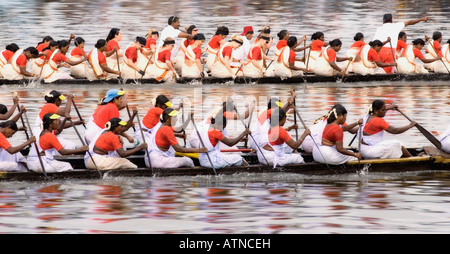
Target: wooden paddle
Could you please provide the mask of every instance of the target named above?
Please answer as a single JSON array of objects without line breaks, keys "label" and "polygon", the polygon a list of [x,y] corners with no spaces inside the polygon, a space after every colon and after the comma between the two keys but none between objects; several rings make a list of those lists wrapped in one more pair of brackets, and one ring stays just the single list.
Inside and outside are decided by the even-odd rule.
[{"label": "wooden paddle", "polygon": [[[128,104],[126,104],[126,107],[129,118],[131,119],[131,117],[132,117],[129,109]],[[135,127],[134,126],[133,124],[132,126],[133,130],[136,131]]]},{"label": "wooden paddle", "polygon": [[[121,72],[120,69],[120,65],[119,61],[118,50],[116,50],[115,54],[116,52],[116,59],[117,63],[118,71]],[[119,76],[119,83],[122,79],[123,80],[121,73]]]},{"label": "wooden paddle", "polygon": [[[68,119],[75,131],[83,146],[87,145],[86,144],[78,131],[71,118]],[[99,174],[99,175],[101,179],[103,175],[102,174],[98,168],[92,156],[92,155],[89,150],[87,152],[94,165],[96,169]]]},{"label": "wooden paddle", "polygon": [[83,125],[86,130],[86,126],[83,119],[82,118],[82,117],[79,111],[77,106],[76,105],[74,100],[72,100],[72,105],[73,105],[78,116],[81,122],[82,120],[83,124]]},{"label": "wooden paddle", "polygon": [[[40,153],[36,142],[34,142],[34,144],[36,151],[37,155],[39,159],[44,176],[48,179],[48,178],[43,161],[40,155]],[[29,122],[28,118],[26,114],[26,112],[22,113],[24,114],[27,125],[28,129],[29,127],[30,133],[33,137],[34,136]]]},{"label": "wooden paddle", "polygon": [[[136,115],[140,130],[141,136],[142,139],[144,143],[146,143],[145,138],[141,124],[139,114],[137,113]],[[150,168],[152,171],[153,174],[153,169],[150,157],[148,150],[149,149],[145,149],[146,154],[150,167]]]},{"label": "wooden paddle", "polygon": [[[25,133],[27,140],[30,138],[28,132],[26,128],[26,126],[24,122],[23,115],[20,116],[20,117],[22,124],[23,127],[25,127]],[[20,107],[18,103],[17,108],[20,114]]]},{"label": "wooden paddle", "polygon": [[[440,150],[441,150],[442,146],[440,142],[437,138],[424,128],[418,123],[417,122],[416,126],[419,131],[435,146]],[[405,118],[411,122],[413,121],[400,110],[397,108],[396,110],[402,114]]]},{"label": "wooden paddle", "polygon": [[149,55],[148,60],[148,61],[146,65],[146,66],[143,71],[144,73],[141,77],[141,79],[144,77],[146,70],[149,65],[151,61],[151,57],[152,57],[154,53],[153,52]]},{"label": "wooden paddle", "polygon": [[[200,134],[198,130],[194,120],[192,118],[192,123],[195,129],[201,143],[202,147],[206,148],[206,147]],[[209,151],[207,152],[206,153],[207,157],[210,163],[215,174],[217,175],[217,173],[213,163],[209,155]]]}]

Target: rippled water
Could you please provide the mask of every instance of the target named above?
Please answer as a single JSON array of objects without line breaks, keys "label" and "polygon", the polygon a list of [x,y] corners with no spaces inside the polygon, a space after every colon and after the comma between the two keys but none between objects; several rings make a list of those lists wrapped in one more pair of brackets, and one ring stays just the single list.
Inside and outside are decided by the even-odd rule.
[{"label": "rippled water", "polygon": [[[394,174],[356,174],[316,177],[294,174],[238,174],[229,176],[146,178],[109,178],[98,180],[0,183],[0,233],[215,233],[235,234],[242,233],[447,233],[449,229],[449,173],[429,172]],[[273,34],[285,27],[297,36],[323,30],[326,40],[341,38],[345,46],[349,46],[355,33],[362,31],[370,41],[385,12],[392,12],[396,21],[428,16],[435,20],[406,28],[410,40],[439,29],[448,40],[450,5],[448,1],[316,1],[310,2],[280,1],[179,1],[175,3],[163,1],[24,1],[0,2],[0,47],[15,41],[21,47],[34,46],[46,35],[52,35],[56,39],[66,39],[70,33],[84,37],[89,51],[97,39],[105,38],[111,27],[120,27],[125,35],[121,44],[123,48],[138,35],[144,35],[149,28],[163,29],[170,15],[180,16],[182,27],[195,23],[209,38],[219,25],[228,25],[232,32],[239,33],[244,25],[253,25],[255,29],[271,24]],[[86,120],[92,113],[98,100],[108,89],[123,87],[128,93],[130,107],[139,107],[141,119],[150,106],[150,101],[159,94],[168,94],[176,106],[182,97],[194,105],[195,118],[198,122],[227,96],[234,96],[242,113],[246,102],[257,101],[253,124],[257,112],[264,108],[269,96],[278,96],[285,101],[290,90],[295,89],[298,93],[297,105],[307,125],[324,113],[337,101],[349,110],[348,123],[360,118],[372,100],[381,99],[396,103],[404,113],[421,124],[436,135],[445,129],[450,121],[450,98],[448,82],[392,82],[299,84],[237,85],[232,84],[214,85],[184,84],[107,86],[103,85],[54,85],[2,86],[0,103],[11,106],[13,96],[18,95],[21,104],[26,106],[31,125],[43,103],[43,95],[53,89],[75,94],[75,102]],[[431,145],[415,128],[394,137],[407,146]],[[396,127],[409,123],[400,113],[389,112],[385,119]],[[243,130],[240,121],[231,121],[227,127],[232,135]],[[69,140],[79,141],[71,128],[63,132]],[[11,143],[23,142],[25,135],[18,132]],[[344,143],[348,143],[353,136],[346,133]],[[127,114],[124,110],[120,115],[127,120]]]}]

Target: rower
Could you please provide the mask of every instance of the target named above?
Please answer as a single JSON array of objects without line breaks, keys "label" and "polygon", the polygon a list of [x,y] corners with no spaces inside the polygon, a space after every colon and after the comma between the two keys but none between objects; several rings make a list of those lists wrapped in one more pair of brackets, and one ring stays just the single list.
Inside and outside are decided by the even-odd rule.
[{"label": "rower", "polygon": [[306,59],[307,67],[312,70],[314,70],[315,65],[318,60],[321,53],[323,49],[323,47],[327,47],[329,45],[328,43],[324,41],[324,33],[319,31],[312,34],[311,37],[312,43],[311,41],[311,46],[308,59]]},{"label": "rower", "polygon": [[398,34],[398,38],[396,50],[396,59],[398,59],[406,49],[407,45],[407,34],[403,31],[402,31]]},{"label": "rower", "polygon": [[[159,38],[159,42],[157,46],[157,48],[161,48],[165,42],[167,38],[171,38],[174,42],[178,38],[186,38],[191,40],[194,36],[185,32],[180,30],[180,20],[179,18],[175,16],[171,16],[168,20],[168,24],[161,32],[161,34]],[[177,53],[176,48],[177,48],[174,44],[174,46],[171,53],[171,61],[175,61],[175,58]]]},{"label": "rower", "polygon": [[10,60],[10,63],[6,65],[3,69],[2,75],[5,79],[12,80],[32,79],[40,76],[38,74],[34,74],[27,70],[27,65],[29,60],[40,57],[39,52],[33,47],[29,47],[24,50],[22,49],[17,50],[14,55]]},{"label": "rower", "polygon": [[[360,32],[359,32],[355,34],[353,43],[347,51],[346,54],[347,57],[352,57],[352,59],[356,59],[355,58],[361,50],[367,43],[364,40],[364,34]],[[353,72],[352,68],[352,64],[350,64],[348,68],[348,72]],[[344,62],[345,67],[346,66],[348,65],[348,61]]]},{"label": "rower", "polygon": [[180,46],[175,58],[174,67],[177,72],[179,76],[182,76],[182,68],[185,61],[186,51],[188,46],[193,44],[195,42],[194,38],[198,33],[198,28],[194,25],[190,25],[185,28],[187,33],[191,35],[192,35],[192,39],[184,38]]},{"label": "rower", "polygon": [[[105,125],[110,119],[115,117],[119,118],[120,114],[119,110],[123,108],[125,98],[124,100],[125,91],[115,89],[108,90],[103,101],[105,103],[93,117],[92,124],[88,124],[84,137],[89,145],[95,137],[100,131],[104,129]],[[125,131],[131,127],[133,123],[134,115],[128,120]]]},{"label": "rower", "polygon": [[98,80],[103,80],[113,78],[112,75],[107,75],[107,73],[114,74],[115,79],[116,77],[121,75],[121,72],[110,68],[107,63],[106,57],[104,53],[108,48],[106,40],[100,38],[95,45],[94,49],[89,53],[88,58],[89,64],[86,65],[86,77],[89,81]]},{"label": "rower", "polygon": [[124,55],[123,59],[124,59],[123,63],[121,66],[121,74],[122,78],[127,79],[134,79],[134,80],[142,78],[145,74],[144,70],[146,66],[147,60],[142,54],[142,50],[146,44],[146,39],[140,36],[136,37],[135,42],[130,44],[127,48]]},{"label": "rower", "polygon": [[[122,39],[123,35],[121,30],[118,28],[112,28],[109,33],[106,39],[107,47],[107,48],[104,52],[104,53],[106,57],[107,64],[109,68],[116,71],[120,71],[119,68],[123,61],[123,56],[124,54],[120,47],[119,43]],[[108,74],[109,77],[112,74]]]},{"label": "rower", "polygon": [[282,48],[274,68],[275,75],[283,79],[288,78],[303,76],[303,72],[307,72],[306,67],[300,59],[296,59],[295,47],[297,46],[297,38],[294,36],[290,36],[287,41],[287,45]]},{"label": "rower", "polygon": [[364,46],[356,56],[352,64],[352,71],[357,74],[364,75],[382,74],[386,74],[383,67],[392,66],[397,66],[397,63],[393,62],[394,63],[385,63],[381,62],[378,53],[384,45],[381,41],[375,40]]},{"label": "rower", "polygon": [[146,35],[145,37],[146,39],[146,44],[143,50],[143,54],[147,57],[147,61],[149,59],[153,59],[154,61],[154,54],[156,51],[156,42],[159,37],[159,32],[153,29],[150,29]]},{"label": "rower", "polygon": [[52,37],[50,36],[45,36],[41,42],[40,41],[36,47],[36,48],[39,52],[43,52],[43,49],[47,48],[52,40],[53,41],[54,41]]},{"label": "rower", "polygon": [[66,64],[65,66],[74,66],[79,64],[85,61],[87,59],[84,57],[78,61],[74,61],[66,57],[65,55],[68,51],[70,46],[69,42],[65,40],[57,41],[58,47],[48,58],[48,60],[43,67],[42,71],[42,75],[41,75],[46,83],[50,83],[60,79],[66,80],[74,78],[68,73],[59,69],[59,66]]},{"label": "rower", "polygon": [[222,27],[218,27],[216,31],[214,36],[209,41],[207,46],[208,50],[208,54],[206,62],[206,63],[207,68],[210,72],[212,67],[215,62],[216,56],[222,45],[226,43],[225,39],[228,35],[229,33],[229,29],[224,26],[220,26]]},{"label": "rower", "polygon": [[397,108],[397,106],[392,104],[386,107],[386,103],[382,100],[374,100],[369,108],[368,114],[364,117],[363,126],[363,133],[361,147],[361,153],[363,158],[368,159],[381,159],[406,157],[410,157],[411,155],[399,141],[395,140],[384,140],[384,133],[385,131],[392,134],[400,134],[412,128],[417,124],[413,121],[408,125],[400,127],[395,127],[389,124],[383,119],[386,114],[387,110],[393,110]]},{"label": "rower", "polygon": [[446,132],[442,133],[439,137],[439,141],[441,142],[441,150],[445,152],[450,154],[450,124],[445,131]]},{"label": "rower", "polygon": [[231,64],[233,60],[232,53],[243,45],[243,39],[238,35],[234,35],[231,37],[231,41],[223,45],[217,52],[215,57],[214,64],[210,67],[211,75],[212,77],[223,78],[231,78],[235,79],[237,75],[240,75],[236,73],[239,72],[239,68],[237,68]]},{"label": "rower", "polygon": [[[43,117],[47,114],[51,113],[59,115],[70,115],[71,107],[73,99],[73,95],[68,93],[67,97],[55,90],[53,90],[44,96],[46,103],[40,110],[39,114],[36,116],[36,120],[32,132],[33,134],[38,135],[42,130]],[[57,135],[58,140],[62,144],[64,148],[69,149],[75,149],[76,145],[74,142],[70,141],[59,135]],[[66,122],[65,126],[63,126],[63,130],[64,129],[72,127],[72,124],[70,122]],[[72,122],[76,125],[80,125],[85,122],[78,120]],[[30,155],[36,156],[36,150],[30,150]],[[67,100],[65,107],[61,107],[63,101]]]},{"label": "rower", "polygon": [[[438,57],[438,56],[442,58],[443,58],[442,47],[441,45],[442,41],[442,33],[438,31],[435,31],[432,36],[432,38],[429,42],[428,46],[426,47],[426,51],[427,53],[423,56],[427,59],[434,59]],[[424,66],[427,70],[434,72],[435,72],[435,66],[438,65],[442,65],[442,61],[435,61],[431,63],[425,63]]]},{"label": "rower", "polygon": [[347,72],[347,68],[342,68],[335,62],[343,62],[347,60],[352,60],[352,57],[338,57],[337,54],[340,50],[342,46],[342,42],[338,39],[335,39],[330,42],[328,47],[327,47],[321,52],[317,61],[312,69],[316,75],[327,76],[333,76],[337,74],[341,76],[345,76]]},{"label": "rower", "polygon": [[[42,132],[39,132],[38,146],[41,150],[40,154],[44,167],[45,172],[60,172],[73,170],[73,168],[69,162],[65,162],[54,159],[54,155],[68,155],[86,152],[88,150],[88,146],[86,145],[79,148],[69,149],[63,147],[57,137],[62,132],[67,120],[71,119],[69,115],[67,115],[62,122],[59,115],[52,113],[48,113],[43,117]],[[38,155],[29,153],[27,163],[29,169],[36,172],[43,172]]]},{"label": "rower", "polygon": [[[71,50],[69,59],[74,62],[76,62],[82,60],[82,59],[87,60],[87,55],[84,49],[85,45],[85,40],[81,37],[77,37],[74,41],[75,47]],[[83,60],[82,62],[76,65],[70,67],[70,72],[73,77],[78,78],[86,78],[86,64]]]},{"label": "rower", "polygon": [[2,71],[6,64],[10,63],[10,59],[12,58],[15,53],[15,52],[19,50],[19,46],[17,44],[13,43],[6,46],[5,50],[1,51],[0,54],[0,78],[3,78]]},{"label": "rower", "polygon": [[[328,112],[327,114],[315,120],[313,124],[310,128],[311,133],[305,139],[302,144],[301,148],[307,153],[312,153],[315,146],[322,142],[322,137],[323,131],[327,124],[327,120],[333,111],[337,107],[343,107],[339,104],[335,104]],[[354,123],[349,124],[345,123],[340,125],[345,133],[347,131],[353,134],[357,133],[358,127],[357,129],[358,124],[362,123],[362,120]]]},{"label": "rower", "polygon": [[253,37],[254,33],[253,28],[252,26],[246,26],[243,28],[243,32],[240,34],[240,38],[241,36],[243,42],[242,46],[233,51],[232,58],[233,56],[233,61],[231,62],[231,66],[236,67],[240,67],[241,65],[240,61],[246,62],[248,54],[251,47],[251,41]]},{"label": "rower", "polygon": [[[347,114],[347,110],[341,105],[337,105],[332,111],[327,120],[327,124],[324,129],[322,134],[322,138],[321,142],[314,146],[313,151],[313,157],[315,162],[324,163],[332,165],[338,165],[346,163],[346,162],[361,159],[361,153],[359,152],[356,153],[348,150],[343,147],[343,138],[344,134],[343,130],[340,125],[342,125],[346,122]],[[358,122],[362,122],[361,118]]]},{"label": "rower", "polygon": [[0,171],[27,171],[28,169],[25,157],[19,152],[29,145],[36,141],[36,137],[34,135],[25,142],[17,146],[13,147],[6,138],[11,138],[18,130],[17,123],[13,120],[8,120],[8,121],[0,123]]},{"label": "rower", "polygon": [[430,73],[425,69],[423,64],[416,62],[416,58],[420,59],[424,63],[430,63],[443,59],[439,56],[435,57],[437,58],[428,59],[424,57],[421,51],[425,44],[424,39],[417,39],[413,41],[412,40],[412,44],[408,45],[406,50],[404,51],[402,55],[397,61],[397,67],[398,73],[402,74],[425,73]]},{"label": "rower", "polygon": [[[212,167],[211,163],[208,158],[208,156],[210,157],[214,168],[220,168],[234,166],[241,166],[244,164],[244,160],[241,155],[233,153],[226,154],[221,152],[221,142],[229,147],[233,147],[238,143],[247,135],[251,133],[249,129],[244,130],[240,135],[232,139],[228,137],[226,132],[224,133],[227,123],[227,118],[225,113],[223,110],[219,110],[219,112],[211,118],[210,124],[203,125],[198,129],[201,139],[208,150],[208,153],[199,153],[199,159],[200,165],[204,167]],[[200,148],[202,147],[200,142],[193,148]],[[194,132],[190,134],[198,137],[197,132]]]},{"label": "rower", "polygon": [[14,97],[13,98],[13,105],[12,105],[9,110],[4,104],[0,104],[0,120],[8,120],[13,114],[16,109],[19,102],[19,98],[16,96]]},{"label": "rower", "polygon": [[[391,39],[391,43],[383,46],[379,53],[380,61],[384,63],[391,63],[395,62],[394,58],[393,53],[397,47],[397,42],[399,33],[403,30],[403,28],[407,26],[416,24],[420,22],[427,22],[429,17],[425,17],[417,19],[394,23],[393,22],[392,14],[383,14],[383,25],[377,29],[373,41],[375,40],[386,41],[389,36]],[[385,72],[389,74],[394,73],[394,69],[391,65],[387,67],[384,67]]]},{"label": "rower", "polygon": [[186,47],[183,62],[182,69],[181,74],[182,72],[182,77],[187,78],[199,78],[207,76],[207,72],[204,70],[201,57],[202,53],[202,49],[201,48],[205,41],[205,37],[202,33],[194,35],[193,39],[193,43]]},{"label": "rower", "polygon": [[54,51],[58,49],[58,42],[56,41],[50,41],[47,47],[42,49],[42,51],[39,56],[38,58],[33,59],[32,64],[32,73],[36,75],[37,76],[41,76],[43,69],[44,66],[52,55]]},{"label": "rower", "polygon": [[[174,133],[173,125],[176,121],[176,116],[180,113],[172,108],[166,108],[161,115],[159,123],[155,126],[150,138],[149,145],[149,149],[151,150],[150,157],[151,163],[153,168],[169,168],[188,167],[193,168],[194,164],[192,159],[187,157],[175,157],[175,152],[184,153],[206,153],[208,148],[186,148],[180,145],[179,145]],[[145,161],[148,168],[150,165],[146,156]],[[191,118],[193,114],[191,111]]]},{"label": "rower", "polygon": [[294,152],[301,145],[306,136],[310,133],[310,129],[306,129],[298,140],[294,141],[292,137],[289,135],[288,131],[298,128],[298,125],[293,125],[287,128],[283,128],[284,125],[287,119],[287,114],[285,110],[281,108],[277,108],[271,113],[269,130],[261,133],[262,150],[257,150],[259,163],[267,165],[267,162],[275,168],[277,166],[283,166],[291,164],[305,163],[303,157],[298,153],[286,153],[286,148],[289,146]]},{"label": "rower", "polygon": [[271,42],[270,34],[261,34],[255,41],[250,50],[247,58],[247,62],[243,69],[243,73],[245,77],[255,78],[259,78],[265,75],[266,71],[263,64],[263,60],[272,60],[276,61],[276,57],[272,58],[267,57],[263,50],[267,47],[265,46]]},{"label": "rower", "polygon": [[166,38],[162,47],[158,48],[156,52],[156,59],[153,65],[150,66],[149,74],[150,72],[152,76],[156,81],[160,82],[171,81],[175,82],[178,77],[178,75],[174,67],[171,59],[172,51],[175,45],[175,40],[170,37]]},{"label": "rower", "polygon": [[442,60],[445,63],[443,64],[436,64],[434,67],[434,72],[437,73],[449,73],[450,67],[450,46],[449,48],[450,42],[450,38],[442,47],[442,51],[441,49],[442,55],[443,55]]},{"label": "rower", "polygon": [[[105,170],[124,169],[135,169],[138,167],[126,158],[138,152],[139,151],[147,148],[147,143],[143,143],[133,149],[125,150],[123,147],[123,142],[121,136],[126,129],[127,123],[120,118],[114,117],[107,122],[104,129],[98,133],[89,146],[90,155],[86,152],[85,159],[85,166],[89,169]],[[137,114],[137,111],[133,112]]]}]

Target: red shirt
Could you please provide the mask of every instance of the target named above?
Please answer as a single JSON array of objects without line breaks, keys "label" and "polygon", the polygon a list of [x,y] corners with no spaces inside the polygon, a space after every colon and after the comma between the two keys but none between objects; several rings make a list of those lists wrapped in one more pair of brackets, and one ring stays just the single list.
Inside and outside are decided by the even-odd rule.
[{"label": "red shirt", "polygon": [[3,135],[5,134],[0,133],[0,148],[2,148],[6,150],[11,147],[11,145],[9,141],[7,140],[6,136]]},{"label": "red shirt", "polygon": [[47,55],[44,55],[40,57],[41,59],[45,60],[50,58],[53,53],[54,52],[49,49],[48,49],[43,52],[41,53],[47,53]]},{"label": "red shirt", "polygon": [[112,132],[110,131],[100,135],[97,140],[95,144],[97,147],[104,151],[115,151],[123,147],[118,136]]},{"label": "red shirt", "polygon": [[79,48],[81,47],[75,47],[71,52],[71,56],[84,56],[85,52],[84,49]]},{"label": "red shirt", "polygon": [[[195,55],[195,59],[199,59],[201,60],[202,51],[201,48],[197,47],[195,48],[193,48],[192,51],[193,51]],[[190,60],[189,59],[186,55],[185,58],[186,60]]]},{"label": "red shirt", "polygon": [[379,117],[375,117],[365,124],[364,129],[363,131],[369,134],[375,134],[381,131],[386,130],[389,126],[389,125],[383,118]]},{"label": "red shirt", "polygon": [[314,40],[311,44],[311,50],[314,51],[322,51],[322,47],[324,46],[325,42],[321,40]]},{"label": "red shirt", "polygon": [[249,52],[248,57],[249,60],[261,60],[262,58],[262,53],[261,53],[262,51],[260,47],[256,46],[250,51],[252,52]]},{"label": "red shirt", "polygon": [[191,45],[196,41],[194,40],[186,40],[188,39],[184,40],[184,46],[187,47],[190,45]]},{"label": "red shirt", "polygon": [[231,46],[227,46],[222,50],[222,54],[224,58],[227,56],[230,58],[231,58],[233,50]]},{"label": "red shirt", "polygon": [[169,147],[178,144],[178,142],[174,134],[173,128],[172,128],[169,126],[162,126],[157,132],[155,136],[155,142],[157,146],[162,147]]},{"label": "red shirt", "polygon": [[[102,52],[98,51],[98,60],[100,65],[108,63],[107,62],[106,57]],[[91,52],[89,55],[90,58],[90,54],[93,52],[91,50]]]},{"label": "red shirt", "polygon": [[132,60],[133,63],[136,63],[138,56],[138,54],[136,48],[132,47],[128,47],[130,48],[127,48],[125,52],[125,55],[128,59]]},{"label": "red shirt", "polygon": [[63,54],[61,53],[57,53],[52,59],[56,64],[60,64],[61,62],[65,62],[67,61],[67,57]]},{"label": "red shirt", "polygon": [[339,141],[343,141],[343,136],[344,134],[342,128],[337,124],[330,124],[326,126],[323,131],[322,138],[331,142],[335,143]]},{"label": "red shirt", "polygon": [[268,140],[271,145],[279,145],[284,143],[292,139],[288,132],[282,127],[280,126],[276,126],[269,130],[269,133]]},{"label": "red shirt", "polygon": [[368,52],[368,60],[375,62],[380,61],[379,55],[378,54],[375,49],[371,48],[370,48]]},{"label": "red shirt", "polygon": [[[290,49],[288,62],[291,63],[295,63],[296,54],[295,51],[291,50]],[[282,61],[282,56],[280,53],[280,56],[278,58],[279,61]]]},{"label": "red shirt", "polygon": [[208,132],[208,136],[211,143],[214,147],[216,146],[219,141],[220,141],[225,137],[222,132],[216,129],[209,129]]},{"label": "red shirt", "polygon": [[269,109],[260,114],[260,116],[258,118],[259,123],[262,125],[263,125],[265,121],[271,117],[272,109]]},{"label": "red shirt", "polygon": [[285,40],[281,40],[277,43],[276,47],[279,51],[280,50],[284,47],[287,46],[287,41]]},{"label": "red shirt", "polygon": [[[335,62],[336,60],[336,51],[330,48],[328,48],[326,52],[327,52],[328,58],[328,62]],[[319,55],[321,56],[324,54],[322,53]]]},{"label": "red shirt", "polygon": [[224,40],[219,35],[215,35],[210,41],[208,44],[212,49],[216,49],[220,48],[221,44],[220,45],[220,41]]},{"label": "red shirt", "polygon": [[119,118],[120,114],[119,110],[116,105],[112,102],[111,102],[101,107],[103,108],[101,108],[98,112],[98,113],[94,119],[94,123],[99,127],[103,129],[108,121],[112,118],[116,117]]},{"label": "red shirt", "polygon": [[47,113],[51,113],[55,114],[58,110],[59,108],[56,104],[52,103],[46,103],[41,109],[40,113],[39,114],[40,119],[43,120],[43,118]]},{"label": "red shirt", "polygon": [[21,54],[17,59],[16,62],[17,66],[18,66],[21,67],[19,66],[26,67],[27,65],[28,60],[27,57],[25,55]]},{"label": "red shirt", "polygon": [[39,138],[39,143],[40,147],[44,150],[49,150],[54,148],[58,151],[62,149],[63,147],[60,143],[55,134],[51,132],[47,132]]},{"label": "red shirt", "polygon": [[[421,51],[417,48],[413,48],[413,51],[415,58],[420,58],[418,59],[423,60],[424,58],[424,57]],[[402,56],[405,57],[406,55],[406,51],[403,51]]]},{"label": "red shirt", "polygon": [[406,42],[402,41],[403,40],[398,40],[397,44],[397,48],[395,48],[399,51],[403,49],[404,50],[405,50],[407,46]]},{"label": "red shirt", "polygon": [[165,63],[166,61],[170,61],[171,59],[171,51],[168,49],[165,50],[160,52],[159,51],[158,57],[158,61]]},{"label": "red shirt", "polygon": [[146,42],[145,48],[150,49],[151,45],[156,45],[156,40],[152,38],[148,38]]},{"label": "red shirt", "polygon": [[47,47],[48,47],[48,45],[44,43],[40,43],[36,48],[39,52],[42,52],[43,49]]},{"label": "red shirt", "polygon": [[[9,60],[14,54],[15,53],[9,50],[4,50],[3,53],[2,53],[6,61],[10,61]],[[6,62],[5,64],[7,64]]]},{"label": "red shirt", "polygon": [[108,47],[107,51],[111,51],[112,50],[116,47],[117,47],[117,51],[118,49],[119,51],[120,47],[117,41],[113,40],[111,40],[107,42]]},{"label": "red shirt", "polygon": [[355,41],[351,46],[351,48],[361,48],[365,46],[367,44],[363,41]]},{"label": "red shirt", "polygon": [[150,129],[154,127],[154,126],[158,124],[160,117],[164,110],[158,107],[154,107],[150,109],[149,109],[147,113],[144,117],[143,120],[143,124],[146,128]]}]

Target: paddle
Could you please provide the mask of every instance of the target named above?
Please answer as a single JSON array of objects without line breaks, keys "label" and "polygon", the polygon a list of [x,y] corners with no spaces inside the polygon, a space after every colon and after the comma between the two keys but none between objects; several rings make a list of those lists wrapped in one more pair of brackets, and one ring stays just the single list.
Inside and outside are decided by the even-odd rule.
[{"label": "paddle", "polygon": [[[248,124],[248,128],[250,128],[250,126],[252,119],[253,111],[255,106],[254,106],[251,111],[250,114]],[[247,149],[248,136],[247,134],[247,140],[246,140],[244,145]]]},{"label": "paddle", "polygon": [[[23,115],[20,116],[20,117],[22,124],[23,127],[26,127],[24,122]],[[25,129],[25,133],[27,140],[30,138],[28,133],[27,129]],[[20,107],[18,103],[17,108],[20,113]]]},{"label": "paddle", "polygon": [[86,129],[86,126],[83,119],[82,118],[82,117],[79,111],[77,106],[76,105],[74,100],[72,100],[72,104],[74,107],[77,114],[85,129]]},{"label": "paddle", "polygon": [[[361,153],[362,136],[363,134],[363,126],[362,123],[359,127],[359,139],[358,148],[358,152]],[[360,162],[360,160],[358,157],[358,162]]]},{"label": "paddle", "polygon": [[311,47],[308,53],[308,56],[306,64],[306,70],[308,70],[310,55],[311,51]]},{"label": "paddle", "polygon": [[[436,146],[440,151],[442,146],[440,142],[437,138],[424,128],[418,123],[415,125],[420,132],[435,146]],[[397,108],[396,110],[399,112],[407,119],[411,122],[413,121],[400,110]]]},{"label": "paddle", "polygon": [[[269,163],[261,149],[255,140],[252,134],[251,133],[249,134],[255,144],[255,146],[256,146],[263,157],[267,164],[268,166],[269,164]],[[235,111],[238,116],[239,120],[240,120],[246,129],[248,129],[248,125],[246,125],[242,118],[233,102],[233,106]]]},{"label": "paddle", "polygon": [[[120,65],[119,60],[118,51],[116,48],[116,57],[118,70],[120,73]],[[119,82],[120,84],[123,79],[121,73],[119,75]]]},{"label": "paddle", "polygon": [[[198,130],[194,120],[192,118],[192,123],[196,131],[197,135],[198,136],[201,143],[202,147],[206,148],[206,147],[200,134]],[[209,151],[207,152],[206,153],[207,157],[210,163],[215,174],[217,175],[217,173],[213,163],[209,155]]]},{"label": "paddle", "polygon": [[392,45],[392,44],[390,40],[390,36],[389,38],[389,42],[391,50],[391,52],[393,57],[394,63],[396,63],[396,59]]},{"label": "paddle", "polygon": [[[294,114],[294,124],[297,125],[297,114]],[[294,110],[295,112],[296,104],[296,99],[295,96],[293,102]],[[298,140],[298,130],[296,127],[295,131],[296,135],[296,140]]]},{"label": "paddle", "polygon": [[[146,143],[145,138],[141,124],[139,115],[137,112],[136,117],[137,115],[137,120],[139,125],[141,136],[142,139],[144,143]],[[146,155],[149,162],[150,168],[152,171],[153,174],[153,169],[150,157],[148,150],[149,149],[145,149]],[[127,107],[128,109],[128,106]]]},{"label": "paddle", "polygon": [[143,71],[144,73],[143,75],[142,73],[141,79],[144,77],[146,70],[149,65],[151,61],[151,57],[152,57],[154,53],[153,52],[149,55],[148,60],[148,61],[146,65],[146,66]]},{"label": "paddle", "polygon": [[[36,151],[38,157],[41,165],[44,176],[48,179],[48,178],[43,161],[40,155],[40,153],[36,142],[34,142],[34,144]],[[29,122],[28,118],[26,114],[26,112],[24,112],[25,118],[27,125],[28,129],[29,127],[30,133],[33,137],[34,136]]]},{"label": "paddle", "polygon": [[[445,63],[442,59],[442,57],[440,60],[444,66],[447,70],[450,75],[450,71]],[[433,45],[431,45],[433,49],[437,56],[438,58],[439,56],[439,55],[436,49]]]},{"label": "paddle", "polygon": [[[129,118],[131,119],[131,117],[132,117],[129,109],[128,104],[126,104],[126,107]],[[135,127],[134,126],[133,124],[132,126],[133,130],[136,131]]]},{"label": "paddle", "polygon": [[[73,123],[73,122],[71,118],[68,118],[68,119],[75,131],[83,146],[85,146],[86,145],[83,139],[77,129]],[[89,150],[87,152],[94,165],[96,169],[99,174],[100,178],[102,178],[102,174],[98,168],[92,156],[92,155]]]},{"label": "paddle", "polygon": [[[181,111],[182,115],[182,120],[183,124],[185,122],[184,111],[184,102],[182,105],[182,113]],[[183,128],[182,132],[184,137],[183,136],[184,143],[184,147],[186,147],[186,140],[185,131]]]}]

